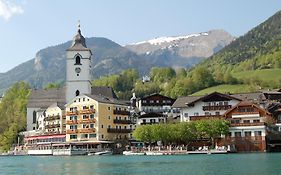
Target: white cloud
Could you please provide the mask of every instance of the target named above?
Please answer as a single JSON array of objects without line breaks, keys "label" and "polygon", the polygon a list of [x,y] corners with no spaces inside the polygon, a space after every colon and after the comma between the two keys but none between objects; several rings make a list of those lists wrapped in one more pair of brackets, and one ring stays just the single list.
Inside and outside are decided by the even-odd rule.
[{"label": "white cloud", "polygon": [[9,1],[4,0],[0,0],[0,17],[4,18],[7,22],[13,15],[18,14],[22,14],[24,12],[23,8],[19,5],[13,3]]}]

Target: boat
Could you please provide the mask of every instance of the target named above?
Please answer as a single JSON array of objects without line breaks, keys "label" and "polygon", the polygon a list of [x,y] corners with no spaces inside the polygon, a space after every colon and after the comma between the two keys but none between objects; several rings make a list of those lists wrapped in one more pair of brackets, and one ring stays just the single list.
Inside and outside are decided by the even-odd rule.
[{"label": "boat", "polygon": [[123,151],[123,155],[145,155],[145,153],[143,152],[139,152],[127,151]]},{"label": "boat", "polygon": [[196,150],[198,151],[187,151],[186,154],[226,154],[229,153],[225,150],[212,150],[204,151],[200,151]]},{"label": "boat", "polygon": [[97,155],[111,155],[114,153],[111,151],[99,151],[101,152],[96,152],[90,153],[92,152],[88,153],[88,156]]},{"label": "boat", "polygon": [[149,151],[151,152],[145,152],[146,155],[164,155],[164,153],[160,152],[153,152]]}]

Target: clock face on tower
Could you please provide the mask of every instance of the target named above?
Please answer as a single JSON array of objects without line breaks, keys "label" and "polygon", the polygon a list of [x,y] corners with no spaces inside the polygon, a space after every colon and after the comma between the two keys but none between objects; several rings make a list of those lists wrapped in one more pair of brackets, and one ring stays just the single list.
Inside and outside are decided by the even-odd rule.
[{"label": "clock face on tower", "polygon": [[76,66],[75,71],[76,73],[80,73],[81,72],[81,68],[77,67]]}]

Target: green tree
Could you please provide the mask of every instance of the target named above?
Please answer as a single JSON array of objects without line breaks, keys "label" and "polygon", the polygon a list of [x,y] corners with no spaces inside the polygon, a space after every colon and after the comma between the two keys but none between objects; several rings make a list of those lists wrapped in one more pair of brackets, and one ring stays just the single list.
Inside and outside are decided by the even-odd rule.
[{"label": "green tree", "polygon": [[60,88],[61,84],[60,86],[60,83],[51,83],[47,84],[44,88],[45,90],[52,89],[56,89]]},{"label": "green tree", "polygon": [[17,139],[18,133],[25,130],[26,128],[26,107],[29,95],[30,95],[30,89],[29,85],[23,82],[19,82],[15,84],[5,93],[5,95],[0,104],[0,149],[5,151],[9,150],[13,143],[16,143]]}]

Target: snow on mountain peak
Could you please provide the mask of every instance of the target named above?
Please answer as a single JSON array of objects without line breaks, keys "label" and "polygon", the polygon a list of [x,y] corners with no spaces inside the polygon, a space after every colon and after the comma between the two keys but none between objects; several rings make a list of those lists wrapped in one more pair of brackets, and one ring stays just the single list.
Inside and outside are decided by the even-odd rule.
[{"label": "snow on mountain peak", "polygon": [[205,32],[205,33],[192,34],[188,35],[173,37],[160,37],[146,41],[139,42],[131,44],[132,45],[136,45],[148,43],[152,45],[159,45],[166,42],[167,43],[175,41],[189,38],[194,37],[202,36],[206,36],[209,34]]}]

